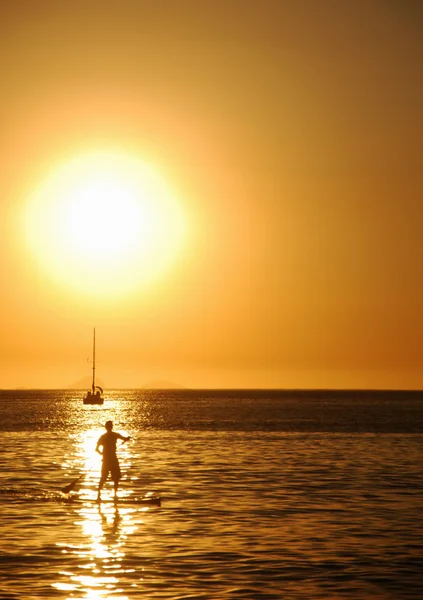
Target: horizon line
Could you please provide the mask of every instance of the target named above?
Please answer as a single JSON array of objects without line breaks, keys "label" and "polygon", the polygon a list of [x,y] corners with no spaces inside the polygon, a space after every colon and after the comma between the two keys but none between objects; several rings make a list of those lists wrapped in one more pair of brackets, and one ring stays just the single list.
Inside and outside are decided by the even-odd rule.
[{"label": "horizon line", "polygon": [[[259,387],[240,387],[236,386],[232,387],[185,387],[181,386],[173,387],[147,387],[143,386],[137,387],[114,386],[106,388],[110,391],[122,390],[123,391],[177,391],[181,392],[188,391],[264,391],[287,392],[304,392],[308,391],[321,392],[423,392],[423,388],[413,388],[371,387]],[[16,387],[0,387],[0,391],[55,391],[84,392],[86,388],[54,387],[37,387],[20,386]]]}]

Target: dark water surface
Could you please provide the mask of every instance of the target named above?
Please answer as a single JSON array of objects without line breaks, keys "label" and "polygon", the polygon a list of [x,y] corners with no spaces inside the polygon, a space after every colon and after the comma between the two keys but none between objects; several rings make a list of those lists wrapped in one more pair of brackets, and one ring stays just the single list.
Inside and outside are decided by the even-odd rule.
[{"label": "dark water surface", "polygon": [[[342,598],[402,600],[423,598],[423,402],[421,394],[322,392],[179,391],[175,392],[117,391],[108,393],[103,407],[82,406],[82,394],[68,391],[1,391],[0,401],[0,598],[120,599],[287,599]],[[93,450],[107,418],[115,422],[115,430],[132,435],[132,441],[118,448],[123,475],[120,491],[121,500],[149,495],[162,497],[162,507],[106,502],[99,506],[94,503],[101,459]],[[59,490],[83,472],[78,501],[69,503]],[[110,482],[104,490],[104,500],[111,498]]]}]

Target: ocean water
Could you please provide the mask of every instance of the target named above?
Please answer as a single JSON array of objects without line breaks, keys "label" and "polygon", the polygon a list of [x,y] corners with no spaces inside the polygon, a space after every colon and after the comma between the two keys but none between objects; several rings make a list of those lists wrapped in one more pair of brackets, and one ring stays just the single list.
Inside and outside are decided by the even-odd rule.
[{"label": "ocean water", "polygon": [[[71,391],[26,391],[0,391],[0,599],[31,600],[41,598],[104,600],[283,599],[423,599],[423,397],[422,393],[226,391],[108,391],[103,407],[82,405],[82,393]],[[110,481],[104,488],[102,505],[94,504],[101,463],[94,447],[106,420],[113,419],[116,430],[133,437],[118,449],[123,475],[117,505],[110,501],[112,493]],[[70,503],[60,489],[84,474]],[[129,502],[135,498],[161,497],[161,507]]]}]

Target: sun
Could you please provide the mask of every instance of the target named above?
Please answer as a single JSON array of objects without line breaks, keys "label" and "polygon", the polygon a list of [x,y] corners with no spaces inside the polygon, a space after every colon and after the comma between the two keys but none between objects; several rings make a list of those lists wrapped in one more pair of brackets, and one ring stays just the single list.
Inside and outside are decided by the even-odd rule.
[{"label": "sun", "polygon": [[141,286],[162,274],[173,261],[180,250],[186,230],[186,221],[181,206],[162,177],[152,165],[134,156],[117,152],[93,152],[76,157],[55,168],[31,197],[26,208],[24,219],[25,238],[31,253],[56,281],[81,293],[116,295]]}]

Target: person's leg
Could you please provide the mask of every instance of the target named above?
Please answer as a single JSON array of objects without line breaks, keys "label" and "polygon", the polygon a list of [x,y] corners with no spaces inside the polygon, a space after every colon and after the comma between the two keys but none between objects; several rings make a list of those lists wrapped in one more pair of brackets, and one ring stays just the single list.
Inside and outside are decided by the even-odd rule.
[{"label": "person's leg", "polygon": [[113,467],[111,475],[114,485],[114,494],[115,498],[117,498],[117,494],[120,478],[121,480],[121,473],[120,468],[118,463]]},{"label": "person's leg", "polygon": [[98,487],[98,499],[100,499],[101,491],[107,479],[109,471],[107,466],[103,465],[102,467],[101,476]]}]

